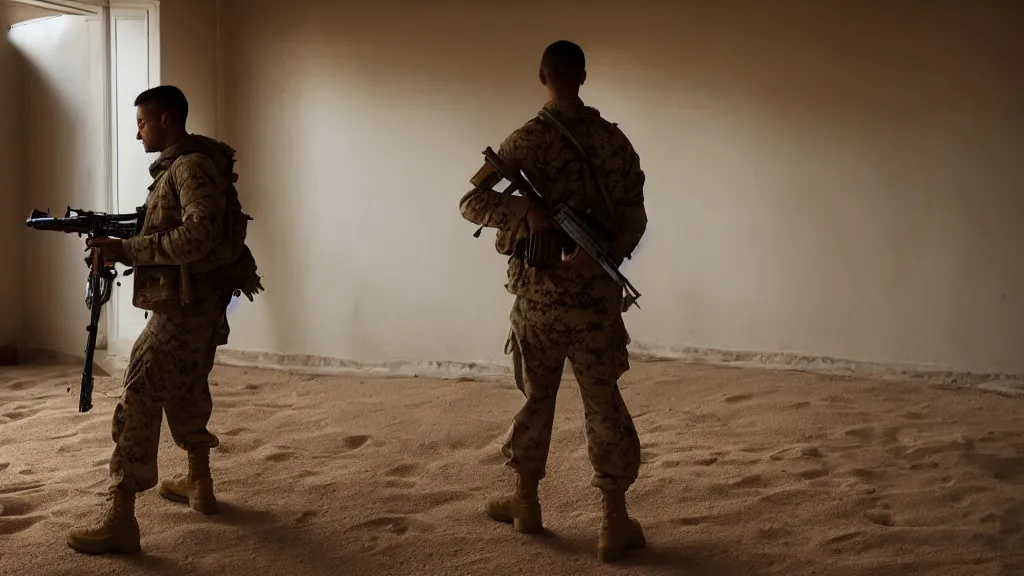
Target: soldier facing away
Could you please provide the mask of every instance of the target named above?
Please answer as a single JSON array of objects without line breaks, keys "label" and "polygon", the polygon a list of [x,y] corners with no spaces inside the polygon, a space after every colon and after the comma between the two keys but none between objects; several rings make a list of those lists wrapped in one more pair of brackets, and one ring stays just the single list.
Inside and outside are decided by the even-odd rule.
[{"label": "soldier facing away", "polygon": [[[604,512],[597,554],[602,561],[616,561],[629,549],[647,545],[640,524],[626,514],[625,493],[638,476],[640,445],[636,429],[618,389],[618,378],[629,369],[627,346],[630,340],[623,321],[624,293],[591,256],[577,248],[566,255],[557,241],[537,241],[559,237],[554,223],[525,197],[506,195],[478,185],[459,201],[462,217],[478,225],[497,229],[496,249],[509,257],[507,290],[516,296],[510,316],[511,328],[505,351],[512,354],[517,384],[527,400],[514,418],[502,449],[507,465],[518,473],[514,493],[489,498],[484,509],[493,520],[512,523],[523,534],[543,530],[537,484],[545,475],[558,390],[566,358],[571,362],[584,405],[589,460],[594,470],[591,484],[602,491]],[[577,44],[562,40],[548,46],[541,60],[540,79],[550,98],[539,114],[509,136],[496,153],[514,170],[522,170],[552,206],[564,202],[599,221],[616,234],[619,262],[634,251],[647,227],[643,190],[645,179],[637,154],[622,131],[580,100],[579,91],[586,78],[584,53]],[[548,246],[559,253],[548,266],[528,263],[528,240],[536,246]],[[546,259],[534,253],[537,263]]]},{"label": "soldier facing away", "polygon": [[209,450],[219,445],[218,437],[206,429],[213,409],[208,380],[217,347],[226,343],[229,331],[225,312],[233,294],[244,294],[250,299],[263,288],[252,255],[244,244],[249,217],[242,212],[234,185],[234,150],[222,142],[186,132],[188,102],[179,88],[165,85],[145,91],[136,98],[138,133],[146,152],[161,153],[149,170],[154,180],[147,199],[145,220],[140,235],[126,240],[97,238],[87,243],[105,259],[134,267],[133,305],[152,314],[132,348],[122,396],[113,414],[112,433],[115,446],[109,465],[110,483],[107,509],[98,524],[71,530],[66,540],[70,547],[84,553],[134,553],[141,550],[139,526],[133,513],[136,494],[158,485],[157,456],[163,411],[176,446],[188,453],[188,473],[160,484],[159,493],[166,498],[188,504],[199,513],[210,514],[217,510],[209,464]]}]

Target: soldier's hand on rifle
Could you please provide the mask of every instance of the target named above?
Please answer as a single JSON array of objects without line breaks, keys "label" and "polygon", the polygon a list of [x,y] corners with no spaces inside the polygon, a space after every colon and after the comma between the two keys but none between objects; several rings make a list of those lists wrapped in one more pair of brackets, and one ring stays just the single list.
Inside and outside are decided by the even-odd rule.
[{"label": "soldier's hand on rifle", "polygon": [[574,267],[577,267],[589,261],[593,261],[589,254],[578,246],[577,246],[571,254],[563,254],[562,261],[563,265]]},{"label": "soldier's hand on rifle", "polygon": [[100,256],[104,262],[113,262],[125,264],[130,264],[127,256],[124,250],[123,240],[115,238],[92,238],[87,240],[86,245],[94,250],[98,249],[100,252]]},{"label": "soldier's hand on rifle", "polygon": [[527,221],[530,233],[535,233],[547,229],[553,228],[555,224],[546,213],[536,208],[531,208],[527,214]]}]

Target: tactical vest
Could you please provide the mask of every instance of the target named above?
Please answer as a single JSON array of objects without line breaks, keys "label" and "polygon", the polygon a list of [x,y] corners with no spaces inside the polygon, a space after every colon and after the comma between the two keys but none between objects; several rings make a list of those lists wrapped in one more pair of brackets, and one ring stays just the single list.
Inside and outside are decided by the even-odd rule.
[{"label": "tactical vest", "polygon": [[[252,254],[246,244],[247,226],[252,217],[243,212],[235,185],[238,180],[238,174],[234,172],[235,161],[235,151],[225,144],[201,135],[192,135],[195,145],[195,153],[203,154],[212,160],[220,170],[222,189],[226,199],[223,235],[216,248],[204,258],[201,264],[188,266],[186,273],[198,274],[213,273],[237,296],[244,294],[252,302],[253,295],[264,289],[256,272],[256,264]],[[223,166],[219,166],[219,157],[224,157],[226,161]]]}]

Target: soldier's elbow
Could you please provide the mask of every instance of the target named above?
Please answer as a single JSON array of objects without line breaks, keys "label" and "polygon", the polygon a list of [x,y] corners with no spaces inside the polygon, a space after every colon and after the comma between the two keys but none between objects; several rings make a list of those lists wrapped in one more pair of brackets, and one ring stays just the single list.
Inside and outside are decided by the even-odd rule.
[{"label": "soldier's elbow", "polygon": [[473,200],[476,195],[477,190],[472,190],[463,196],[459,203],[459,209],[461,216],[466,220],[478,224],[478,210],[475,208]]}]

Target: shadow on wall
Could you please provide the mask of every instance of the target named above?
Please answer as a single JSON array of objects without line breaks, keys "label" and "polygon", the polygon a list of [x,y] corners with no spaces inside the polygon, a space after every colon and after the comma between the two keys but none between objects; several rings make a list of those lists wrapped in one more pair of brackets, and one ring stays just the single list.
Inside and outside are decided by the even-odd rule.
[{"label": "shadow on wall", "polygon": [[63,16],[17,26],[10,31],[9,38],[24,60],[21,93],[23,194],[18,225],[25,237],[23,340],[26,347],[38,347],[81,356],[85,340],[88,312],[84,304],[86,275],[84,240],[72,235],[24,229],[24,219],[34,207],[61,216],[67,206],[104,211],[108,204],[106,160],[104,149],[101,32],[98,19],[75,16]]},{"label": "shadow on wall", "polygon": [[19,80],[25,65],[17,51],[12,48],[7,37],[3,11],[0,7],[0,24],[2,28],[0,39],[0,245],[4,246],[6,272],[0,283],[0,347],[19,343],[22,319],[23,290],[21,278],[24,268],[22,210],[20,119],[20,103]]}]

